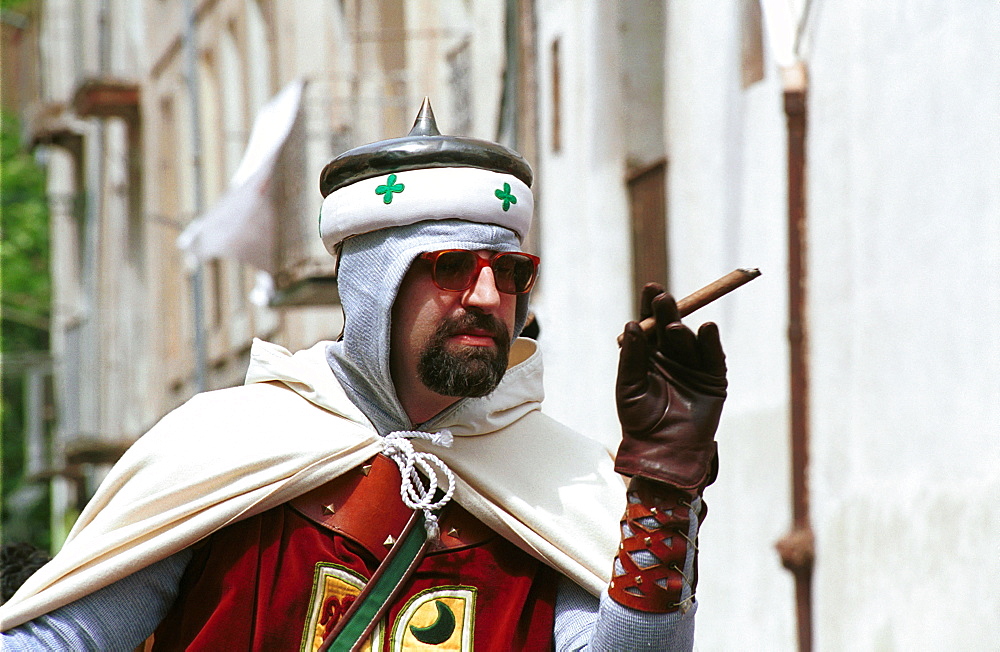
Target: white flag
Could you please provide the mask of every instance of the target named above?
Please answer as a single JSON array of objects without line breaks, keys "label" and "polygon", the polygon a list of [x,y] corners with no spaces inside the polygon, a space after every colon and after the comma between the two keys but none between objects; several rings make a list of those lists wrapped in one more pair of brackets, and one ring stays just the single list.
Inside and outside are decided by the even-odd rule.
[{"label": "white flag", "polygon": [[237,260],[273,274],[277,272],[274,209],[269,191],[276,162],[297,118],[305,85],[304,80],[299,79],[288,84],[260,110],[255,121],[245,153],[230,183],[230,187],[211,208],[191,222],[178,238],[178,246],[199,259],[228,258]]}]

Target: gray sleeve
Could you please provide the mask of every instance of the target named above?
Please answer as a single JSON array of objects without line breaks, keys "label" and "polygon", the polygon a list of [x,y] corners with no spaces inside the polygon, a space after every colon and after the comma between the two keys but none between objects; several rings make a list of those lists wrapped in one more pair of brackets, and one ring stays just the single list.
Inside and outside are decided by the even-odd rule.
[{"label": "gray sleeve", "polygon": [[598,651],[625,652],[634,650],[653,651],[689,651],[693,649],[694,629],[694,618],[697,607],[696,601],[686,612],[678,611],[670,613],[648,613],[628,608],[610,599],[605,591],[598,600],[564,576],[560,581],[556,602],[554,634],[556,650],[560,652]]},{"label": "gray sleeve", "polygon": [[169,610],[177,596],[182,575],[193,553],[188,548],[165,559],[150,565],[112,584],[2,634],[0,646],[5,652],[36,651],[40,649],[111,652],[116,651],[129,652],[138,646],[153,632]]}]

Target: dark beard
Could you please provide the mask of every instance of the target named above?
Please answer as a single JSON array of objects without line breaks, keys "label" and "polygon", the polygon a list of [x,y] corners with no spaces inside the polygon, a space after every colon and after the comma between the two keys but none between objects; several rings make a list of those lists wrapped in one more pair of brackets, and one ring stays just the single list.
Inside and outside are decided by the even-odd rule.
[{"label": "dark beard", "polygon": [[[491,315],[475,312],[468,312],[458,318],[442,323],[420,355],[417,367],[419,378],[427,388],[441,395],[455,397],[479,397],[487,395],[495,389],[504,375],[508,362],[511,337],[505,324]],[[497,347],[464,347],[461,351],[453,353],[445,349],[449,337],[471,328],[484,329],[492,335]]]}]

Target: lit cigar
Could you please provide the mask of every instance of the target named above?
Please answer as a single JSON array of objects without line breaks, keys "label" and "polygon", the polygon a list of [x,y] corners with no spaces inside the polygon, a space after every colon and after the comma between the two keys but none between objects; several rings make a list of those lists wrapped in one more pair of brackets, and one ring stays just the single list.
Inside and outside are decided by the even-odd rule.
[{"label": "lit cigar", "polygon": [[[691,294],[677,301],[677,306],[680,318],[684,318],[690,314],[738,288],[761,275],[760,269],[755,268],[738,268]],[[651,316],[638,323],[645,334],[651,332],[655,324],[655,319]],[[617,339],[620,346],[622,339],[621,334]]]}]

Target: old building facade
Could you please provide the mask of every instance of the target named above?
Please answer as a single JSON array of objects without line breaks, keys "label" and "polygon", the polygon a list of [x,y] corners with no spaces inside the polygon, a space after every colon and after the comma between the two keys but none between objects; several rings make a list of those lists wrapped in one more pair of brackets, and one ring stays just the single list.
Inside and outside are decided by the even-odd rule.
[{"label": "old building facade", "polygon": [[[45,152],[49,174],[55,294],[51,331],[59,417],[52,458],[55,513],[72,512],[77,482],[98,482],[101,468],[164,414],[197,391],[240,383],[253,336],[295,348],[338,336],[341,318],[331,289],[332,264],[315,235],[318,171],[335,154],[354,145],[405,133],[423,96],[430,96],[442,131],[500,140],[523,151],[536,171],[537,226],[527,245],[544,259],[534,303],[546,362],[547,411],[587,434],[613,444],[618,432],[613,400],[617,334],[634,309],[635,288],[645,279],[664,281],[680,296],[737,267],[759,267],[763,277],[696,315],[720,322],[731,366],[730,398],[719,434],[723,472],[706,494],[712,510],[702,533],[698,649],[994,649],[1000,640],[1000,604],[991,579],[1000,576],[1000,399],[1000,338],[1000,193],[995,176],[1000,158],[1000,58],[986,56],[1000,39],[1000,11],[994,2],[781,2],[734,0],[719,3],[568,0],[102,0],[38,2],[39,87],[24,103],[31,143]],[[223,199],[239,167],[256,118],[272,97],[303,79],[302,101],[266,197],[274,247],[272,305],[250,302],[259,271],[228,257],[191,264],[175,243],[185,228]],[[800,534],[798,559],[774,549],[790,532]]]}]

